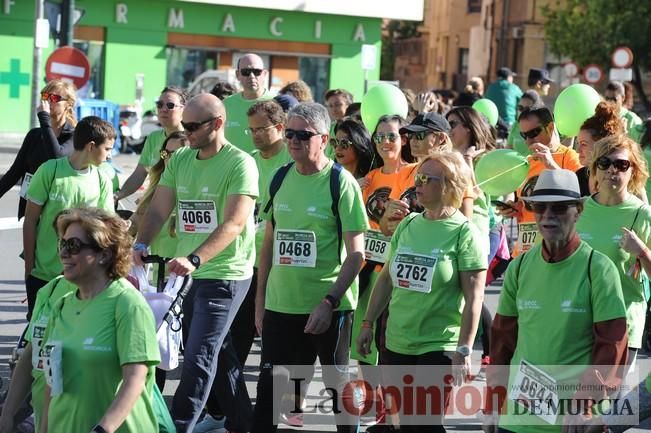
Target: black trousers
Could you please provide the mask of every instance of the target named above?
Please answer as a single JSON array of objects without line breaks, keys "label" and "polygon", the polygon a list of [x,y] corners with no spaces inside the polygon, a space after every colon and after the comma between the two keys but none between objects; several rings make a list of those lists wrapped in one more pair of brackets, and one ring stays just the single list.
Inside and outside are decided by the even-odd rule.
[{"label": "black trousers", "polygon": [[25,282],[27,298],[28,306],[27,320],[30,321],[32,313],[35,306],[36,297],[39,290],[49,282],[35,277],[31,275],[29,275]]}]

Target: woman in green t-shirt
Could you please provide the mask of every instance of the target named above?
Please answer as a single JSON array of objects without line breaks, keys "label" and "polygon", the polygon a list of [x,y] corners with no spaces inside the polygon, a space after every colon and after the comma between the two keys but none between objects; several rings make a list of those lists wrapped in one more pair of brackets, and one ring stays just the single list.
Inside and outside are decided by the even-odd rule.
[{"label": "woman in green t-shirt", "polygon": [[[421,163],[415,176],[416,196],[425,209],[423,213],[412,213],[399,224],[391,240],[389,259],[383,268],[373,290],[357,341],[358,352],[367,354],[373,337],[374,323],[383,309],[389,304],[389,316],[386,332],[386,354],[382,363],[393,365],[425,366],[438,365],[443,366],[440,385],[443,390],[443,375],[452,374],[457,383],[464,381],[470,371],[470,353],[480,318],[485,278],[486,259],[477,230],[458,209],[470,178],[469,168],[458,153],[447,152],[429,156]],[[429,426],[411,426],[409,431],[420,432],[440,430]],[[449,395],[446,395],[445,402],[445,409]]]},{"label": "woman in green t-shirt", "polygon": [[595,143],[591,153],[589,169],[591,176],[590,182],[598,191],[585,202],[585,208],[577,224],[577,231],[580,237],[594,248],[609,257],[617,267],[621,282],[627,314],[629,356],[627,361],[631,366],[641,345],[647,307],[644,284],[645,277],[642,269],[651,276],[651,254],[648,247],[651,243],[651,208],[637,197],[645,191],[645,185],[649,176],[646,162],[636,142],[621,134],[604,138]]},{"label": "woman in green t-shirt", "polygon": [[69,209],[57,217],[56,226],[59,237],[59,255],[64,268],[63,277],[79,288],[61,299],[53,309],[46,329],[42,352],[45,366],[46,385],[40,432],[106,432],[129,433],[158,432],[158,424],[153,408],[154,367],[160,360],[154,318],[151,310],[144,299],[125,278],[131,266],[131,238],[127,232],[125,223],[118,217],[96,208]]}]

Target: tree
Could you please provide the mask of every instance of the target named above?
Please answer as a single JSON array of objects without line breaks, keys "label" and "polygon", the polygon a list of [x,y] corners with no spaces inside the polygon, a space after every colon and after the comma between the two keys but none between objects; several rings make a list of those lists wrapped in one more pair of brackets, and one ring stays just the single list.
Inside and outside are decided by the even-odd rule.
[{"label": "tree", "polygon": [[410,21],[390,20],[385,26],[383,30],[382,41],[382,47],[381,66],[380,79],[385,80],[394,80],[394,75],[395,53],[394,41],[418,37],[421,35],[417,28],[423,23]]},{"label": "tree", "polygon": [[612,68],[611,57],[613,50],[619,46],[627,46],[633,51],[634,57],[633,71],[634,75],[633,83],[642,102],[647,110],[651,110],[651,106],[642,86],[642,69],[651,70],[651,26],[648,18],[651,14],[651,1],[611,0],[558,0],[541,8],[546,19],[545,33],[551,49],[555,54],[568,56],[581,65],[593,63],[600,65],[606,70]]}]

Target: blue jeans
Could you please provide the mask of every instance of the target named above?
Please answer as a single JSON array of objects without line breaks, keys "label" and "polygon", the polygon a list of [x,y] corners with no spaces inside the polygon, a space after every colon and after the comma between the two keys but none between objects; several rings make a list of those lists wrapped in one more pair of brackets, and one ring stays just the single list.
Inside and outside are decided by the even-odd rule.
[{"label": "blue jeans", "polygon": [[[236,432],[248,432],[252,412],[252,406],[247,392],[242,369],[230,340],[229,329],[248,291],[251,279],[241,281],[221,280],[195,280],[183,304],[184,326],[187,340],[185,346],[184,359],[180,382],[173,399],[171,412],[178,433],[184,433],[192,431],[208,399],[214,384],[220,393],[213,393],[219,400],[219,404],[227,418],[226,429]],[[223,345],[223,354],[219,354]]]}]

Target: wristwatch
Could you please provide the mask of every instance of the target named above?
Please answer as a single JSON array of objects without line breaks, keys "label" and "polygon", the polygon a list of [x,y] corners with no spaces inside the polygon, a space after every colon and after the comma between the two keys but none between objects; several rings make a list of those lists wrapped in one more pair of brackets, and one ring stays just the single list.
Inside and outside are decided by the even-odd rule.
[{"label": "wristwatch", "polygon": [[324,299],[325,301],[330,304],[333,310],[339,307],[340,303],[340,300],[329,294],[324,297]]},{"label": "wristwatch", "polygon": [[468,356],[470,356],[472,353],[472,348],[468,345],[461,345],[463,346],[459,346],[456,348],[456,352],[465,357]]},{"label": "wristwatch", "polygon": [[91,431],[91,432],[98,433],[107,433],[109,432],[100,425],[98,424],[96,425],[95,425]]},{"label": "wristwatch", "polygon": [[198,269],[199,268],[201,264],[201,260],[200,257],[194,254],[191,254],[187,256],[187,258],[195,268],[196,269]]}]

